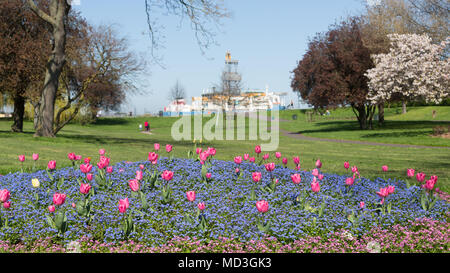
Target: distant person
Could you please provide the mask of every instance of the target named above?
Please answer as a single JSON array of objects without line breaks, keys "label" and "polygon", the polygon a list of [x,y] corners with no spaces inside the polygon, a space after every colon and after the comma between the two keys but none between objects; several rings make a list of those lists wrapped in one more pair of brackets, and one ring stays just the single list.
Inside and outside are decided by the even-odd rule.
[{"label": "distant person", "polygon": [[330,111],[327,109],[325,114],[328,116],[331,115]]},{"label": "distant person", "polygon": [[146,131],[149,132],[150,131],[149,122],[147,121],[145,121],[144,126]]},{"label": "distant person", "polygon": [[142,131],[142,124],[139,124],[139,130]]}]

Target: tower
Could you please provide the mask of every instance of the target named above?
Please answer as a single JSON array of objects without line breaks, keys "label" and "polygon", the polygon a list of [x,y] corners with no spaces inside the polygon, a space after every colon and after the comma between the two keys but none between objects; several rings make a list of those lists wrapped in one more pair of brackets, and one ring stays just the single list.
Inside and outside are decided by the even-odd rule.
[{"label": "tower", "polygon": [[228,96],[239,95],[241,91],[241,75],[238,73],[237,68],[238,64],[238,60],[233,60],[231,59],[231,55],[229,51],[226,52],[225,61],[225,69],[222,74],[222,91],[224,95]]}]

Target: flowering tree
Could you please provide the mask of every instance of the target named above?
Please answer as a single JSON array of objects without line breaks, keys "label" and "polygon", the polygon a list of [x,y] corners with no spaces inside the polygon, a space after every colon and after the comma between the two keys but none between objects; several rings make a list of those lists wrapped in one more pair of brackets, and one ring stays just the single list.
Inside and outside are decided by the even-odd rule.
[{"label": "flowering tree", "polygon": [[367,98],[374,104],[381,101],[396,100],[406,100],[423,99],[429,102],[439,103],[444,98],[449,95],[449,85],[448,76],[450,73],[450,61],[448,57],[444,56],[445,47],[449,44],[450,38],[438,44],[432,44],[430,37],[426,35],[408,34],[390,34],[388,36],[391,42],[391,47],[389,52],[385,54],[372,55],[375,64],[374,68],[368,70],[365,75],[368,77],[369,92]]}]

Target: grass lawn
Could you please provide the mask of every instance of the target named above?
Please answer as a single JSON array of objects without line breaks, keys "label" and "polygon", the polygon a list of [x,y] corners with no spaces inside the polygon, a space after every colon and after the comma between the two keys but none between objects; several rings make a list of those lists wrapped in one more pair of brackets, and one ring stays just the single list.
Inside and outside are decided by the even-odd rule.
[{"label": "grass lawn", "polygon": [[[84,157],[91,156],[96,160],[99,148],[105,148],[112,162],[147,160],[148,152],[153,151],[153,143],[157,142],[163,145],[170,143],[174,145],[174,157],[187,157],[187,152],[194,147],[191,141],[174,141],[171,136],[171,126],[178,118],[141,117],[143,118],[102,118],[95,124],[83,126],[75,124],[68,125],[54,138],[33,138],[32,122],[25,122],[25,133],[17,134],[10,132],[11,121],[0,120],[0,175],[20,170],[20,164],[17,155],[26,154],[25,168],[32,169],[31,153],[40,153],[38,168],[45,168],[48,160],[57,160],[57,167],[69,166],[68,153],[73,152]],[[406,168],[412,168],[430,175],[438,175],[438,187],[445,191],[450,192],[450,149],[432,149],[402,148],[300,140],[280,134],[279,152],[289,159],[289,166],[293,167],[292,156],[300,156],[302,169],[307,170],[314,168],[314,163],[319,157],[323,163],[322,172],[341,174],[347,173],[343,166],[344,161],[357,166],[362,176],[370,178],[383,177],[381,166],[387,164],[389,168],[386,178],[406,178]],[[429,138],[434,123],[421,121],[420,114],[415,113],[415,109],[409,109],[412,121],[400,120],[393,109],[386,109],[386,127],[370,131],[360,131],[355,120],[330,120],[320,117],[321,120],[313,123],[307,123],[304,113],[297,111],[301,116],[295,121],[281,123],[281,128],[293,132],[302,131],[305,135],[328,138],[337,138],[396,143],[442,146],[450,146],[450,140]],[[203,142],[203,147],[212,146],[217,149],[216,159],[231,160],[235,156],[247,153],[253,154],[254,148],[260,141],[243,140],[239,141],[214,140]],[[347,109],[332,111],[332,117],[351,118],[352,112]],[[450,107],[439,108],[437,119],[450,120]],[[137,127],[148,119],[152,130],[151,135],[141,133]],[[295,111],[282,111],[281,118],[290,119]],[[418,110],[424,115],[432,110]],[[161,156],[166,156],[162,147]],[[275,159],[271,152],[271,159]]]}]

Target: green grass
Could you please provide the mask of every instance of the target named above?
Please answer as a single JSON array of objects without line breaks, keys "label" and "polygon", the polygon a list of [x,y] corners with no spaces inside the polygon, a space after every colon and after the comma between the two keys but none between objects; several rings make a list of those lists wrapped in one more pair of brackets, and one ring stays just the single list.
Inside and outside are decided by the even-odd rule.
[{"label": "green grass", "polygon": [[[107,155],[112,158],[112,163],[125,160],[132,161],[147,160],[148,152],[153,151],[153,143],[157,142],[163,145],[169,143],[174,145],[173,154],[178,157],[186,157],[188,151],[194,147],[191,140],[174,141],[171,136],[171,126],[178,118],[165,118],[153,117],[149,118],[102,118],[95,124],[84,126],[73,124],[68,125],[54,138],[34,138],[31,122],[25,122],[25,133],[18,134],[10,132],[11,121],[0,120],[0,174],[21,170],[17,155],[26,154],[25,167],[29,169],[32,165],[31,154],[40,153],[39,168],[45,168],[49,160],[57,160],[57,167],[69,166],[71,162],[66,158],[69,152],[93,157],[95,162],[100,148],[106,149]],[[322,170],[329,173],[335,173],[343,175],[347,173],[343,166],[344,161],[349,161],[351,165],[357,165],[362,176],[370,178],[383,177],[381,166],[386,164],[390,167],[386,177],[395,178],[406,178],[406,168],[414,168],[429,175],[439,175],[438,187],[446,191],[450,191],[450,149],[432,149],[402,148],[300,140],[280,135],[279,151],[290,160],[289,166],[293,167],[292,156],[300,156],[302,169],[311,170],[318,157],[324,164]],[[357,129],[357,122],[353,120],[324,120],[308,124],[303,120],[304,114],[296,121],[280,123],[282,128],[293,131],[308,129],[307,135],[330,138],[344,138],[373,141],[377,138],[384,142],[435,145],[439,143],[423,134],[416,136],[409,136],[406,132],[431,130],[431,124],[424,125],[420,122],[395,121],[396,113],[388,114],[387,128],[370,131],[361,131]],[[212,146],[217,149],[216,159],[231,160],[235,156],[247,153],[253,154],[254,146],[262,141],[244,140],[203,141],[202,147]],[[149,119],[153,135],[149,135],[139,132],[138,125]],[[352,117],[347,109],[339,109],[340,118]],[[281,117],[287,119],[292,116],[293,111],[282,111]],[[390,136],[378,137],[369,135],[390,133]],[[331,116],[336,117],[338,112],[333,111]],[[166,154],[162,145],[161,156]],[[422,143],[417,143],[421,139],[428,139]],[[448,146],[449,139],[442,142]],[[398,135],[392,134],[398,130]],[[270,159],[274,159],[273,152]],[[400,130],[394,127],[401,126]],[[388,113],[392,110],[387,108]]]}]

